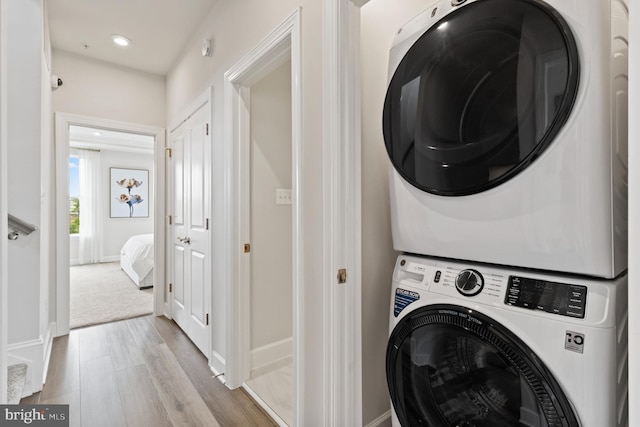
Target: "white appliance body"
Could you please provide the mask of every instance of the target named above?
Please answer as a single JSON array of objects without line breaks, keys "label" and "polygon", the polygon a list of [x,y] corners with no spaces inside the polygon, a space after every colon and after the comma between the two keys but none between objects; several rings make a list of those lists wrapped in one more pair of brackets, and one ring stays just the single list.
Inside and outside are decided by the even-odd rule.
[{"label": "white appliance body", "polygon": [[[623,427],[628,424],[627,380],[627,287],[626,274],[615,280],[604,280],[515,269],[511,270],[439,259],[401,255],[397,261],[393,277],[389,346],[387,352],[387,377],[392,398],[392,418],[394,427],[402,426],[399,419],[405,419],[404,427],[415,425],[448,425],[439,420],[428,422],[411,414],[408,401],[416,400],[422,408],[434,407],[433,398],[448,387],[453,389],[462,383],[465,390],[454,393],[451,401],[440,401],[440,407],[432,410],[437,414],[451,411],[457,419],[449,425],[496,426],[503,425],[538,426]],[[565,400],[565,424],[545,424],[517,404],[514,413],[520,411],[520,423],[512,421],[507,424],[492,415],[486,402],[492,399],[502,402],[509,389],[498,386],[487,393],[485,381],[466,365],[482,359],[486,350],[470,344],[466,348],[478,349],[475,353],[463,356],[462,343],[480,341],[465,335],[467,330],[497,323],[504,329],[495,329],[499,337],[508,337],[528,348],[532,364],[540,362],[555,385],[555,402]],[[433,325],[416,314],[433,307],[441,307],[435,318],[450,316],[456,310],[470,320],[455,328],[443,322]],[[473,296],[464,296],[456,287],[457,277],[470,270],[475,271],[482,279],[482,288]],[[409,396],[415,388],[408,385],[413,374],[422,383],[433,383],[430,392],[419,396]],[[474,396],[473,403],[456,408],[457,393],[464,394],[466,389],[483,390]],[[546,287],[550,293],[541,290],[530,309],[523,307],[536,287]],[[473,414],[486,412],[486,418],[479,417],[466,423],[460,413],[466,412]],[[451,346],[457,341],[458,348],[453,357],[447,355],[444,345],[439,346],[438,342]],[[504,345],[500,358],[513,358],[512,348]],[[501,338],[492,341],[486,348],[498,348]],[[562,291],[569,289],[569,300],[562,302]],[[489,378],[499,378],[487,365]],[[429,371],[428,379],[419,372],[427,367]],[[522,394],[520,388],[516,388],[511,397]],[[552,388],[546,381],[540,387],[548,390]],[[411,350],[411,354],[402,353],[397,347]],[[484,316],[485,325],[474,325]],[[397,387],[406,387],[405,396]],[[514,280],[523,286],[514,288]],[[495,356],[491,365],[499,365]],[[514,373],[512,366],[504,372]],[[405,340],[398,338],[404,331]],[[583,301],[572,302],[573,297]]]},{"label": "white appliance body", "polygon": [[[518,2],[550,6],[565,22],[574,38],[579,67],[575,97],[565,118],[554,119],[564,121],[546,147],[526,159],[526,166],[480,191],[465,188],[457,195],[454,191],[428,191],[410,182],[395,164],[390,169],[391,218],[394,249],[403,252],[612,278],[627,269],[627,56],[628,12],[625,0],[514,0]],[[428,32],[437,32],[447,25],[454,28],[459,13],[493,0],[469,0],[456,7],[451,0],[441,0],[408,23],[398,32],[390,53],[389,77],[390,85],[399,68],[412,66],[402,61],[415,43]],[[426,106],[433,111],[439,108],[438,102]],[[388,153],[390,142],[385,129],[385,141]],[[452,91],[464,81],[452,83]],[[544,100],[540,109],[552,101]],[[442,171],[449,166],[441,161]],[[464,63],[465,57],[453,58]],[[421,124],[410,123],[419,130]],[[553,80],[542,82],[553,85]]]}]

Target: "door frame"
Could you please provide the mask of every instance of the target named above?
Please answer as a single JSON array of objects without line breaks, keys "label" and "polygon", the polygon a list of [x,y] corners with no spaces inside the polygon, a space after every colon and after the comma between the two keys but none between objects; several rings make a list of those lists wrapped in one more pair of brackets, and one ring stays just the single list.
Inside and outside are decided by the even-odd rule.
[{"label": "door frame", "polygon": [[226,133],[225,156],[228,160],[225,175],[227,195],[226,223],[230,224],[226,238],[229,256],[227,266],[228,276],[227,309],[227,350],[225,380],[230,388],[240,387],[248,378],[249,366],[249,291],[249,263],[243,255],[243,244],[247,242],[249,222],[249,172],[246,161],[250,148],[249,126],[250,122],[249,99],[251,85],[274,70],[291,57],[292,105],[292,229],[293,275],[293,306],[294,412],[295,425],[301,425],[302,415],[301,406],[304,341],[300,332],[304,317],[303,265],[304,251],[301,181],[302,149],[302,119],[301,62],[300,7],[285,19],[270,35],[225,73]]},{"label": "door frame", "polygon": [[[369,0],[323,0],[323,201],[323,218],[324,240],[323,245],[324,302],[325,310],[324,341],[326,345],[323,370],[325,381],[324,403],[327,425],[348,425],[361,426],[363,422],[362,389],[362,321],[361,298],[362,291],[361,274],[361,96],[360,57],[360,10]],[[346,270],[345,283],[339,283],[340,269]]]},{"label": "door frame", "polygon": [[[69,271],[70,259],[70,246],[68,237],[68,214],[69,172],[68,160],[69,154],[69,126],[73,125],[97,128],[114,131],[148,135],[153,136],[155,140],[154,153],[154,254],[164,254],[165,239],[164,232],[165,202],[164,186],[165,174],[164,152],[165,144],[165,130],[161,128],[106,119],[60,112],[55,112],[56,189],[56,299],[55,303],[56,311],[56,319],[55,336],[68,335],[70,328],[70,275]],[[164,314],[164,297],[165,277],[163,257],[156,256],[154,260],[154,267],[153,271],[154,279],[154,315]]]}]

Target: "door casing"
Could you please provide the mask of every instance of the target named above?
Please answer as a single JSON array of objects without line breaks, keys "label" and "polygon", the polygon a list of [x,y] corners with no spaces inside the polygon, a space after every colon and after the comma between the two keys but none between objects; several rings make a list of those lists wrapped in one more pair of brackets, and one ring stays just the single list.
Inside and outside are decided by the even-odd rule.
[{"label": "door casing", "polygon": [[[153,196],[155,217],[154,222],[154,253],[159,254],[164,254],[164,232],[162,219],[165,215],[164,192],[159,190],[164,187],[165,173],[164,163],[165,129],[106,119],[56,112],[55,118],[56,172],[56,304],[56,325],[55,336],[65,335],[69,333],[70,309],[70,280],[69,273],[70,253],[69,236],[68,213],[69,175],[68,161],[69,153],[69,126],[73,125],[97,128],[108,130],[149,135],[154,137],[154,192]],[[154,315],[163,314],[164,276],[164,263],[162,258],[155,257],[153,273],[154,277]]]},{"label": "door casing", "polygon": [[229,276],[227,326],[226,384],[231,388],[239,387],[248,379],[249,365],[249,262],[244,257],[244,245],[249,227],[249,168],[248,155],[250,146],[249,135],[250,114],[249,107],[250,86],[287,61],[291,59],[292,101],[292,209],[293,301],[294,425],[302,425],[300,408],[302,392],[303,354],[303,338],[300,332],[304,320],[303,291],[302,285],[304,251],[301,208],[303,204],[301,189],[302,139],[302,119],[300,35],[300,9],[298,8],[262,42],[225,73],[225,92],[227,133],[225,151],[228,167],[226,171],[227,180],[232,186],[228,196],[227,223],[232,224],[228,232],[229,251],[228,268]]}]

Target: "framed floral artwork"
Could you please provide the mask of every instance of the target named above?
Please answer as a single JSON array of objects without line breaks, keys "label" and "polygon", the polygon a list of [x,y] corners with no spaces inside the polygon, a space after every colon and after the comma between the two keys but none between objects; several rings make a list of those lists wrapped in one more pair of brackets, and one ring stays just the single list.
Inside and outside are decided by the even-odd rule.
[{"label": "framed floral artwork", "polygon": [[149,171],[137,169],[110,168],[110,218],[137,218],[149,216]]}]

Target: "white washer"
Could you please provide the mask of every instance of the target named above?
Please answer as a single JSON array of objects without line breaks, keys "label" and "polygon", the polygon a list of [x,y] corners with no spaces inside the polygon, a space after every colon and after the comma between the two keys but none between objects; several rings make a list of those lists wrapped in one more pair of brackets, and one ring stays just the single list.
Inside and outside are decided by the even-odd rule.
[{"label": "white washer", "polygon": [[628,425],[627,378],[627,287],[626,274],[612,281],[518,269],[509,270],[478,264],[461,263],[448,260],[401,255],[398,259],[393,277],[390,335],[387,351],[387,379],[392,402],[393,426],[472,427],[623,427]]},{"label": "white washer", "polygon": [[402,27],[396,36],[390,53],[389,82],[383,117],[385,144],[392,164],[390,182],[393,241],[396,251],[612,278],[627,269],[627,60],[628,8],[624,0],[441,0]]}]

